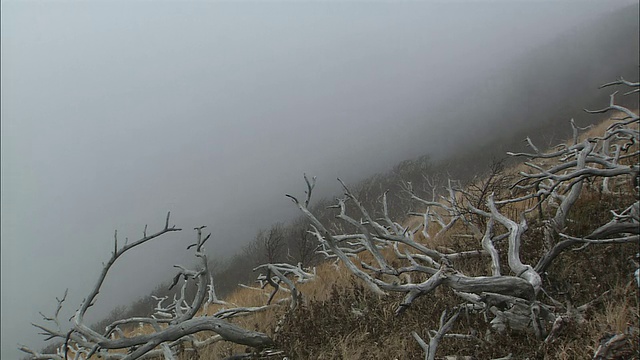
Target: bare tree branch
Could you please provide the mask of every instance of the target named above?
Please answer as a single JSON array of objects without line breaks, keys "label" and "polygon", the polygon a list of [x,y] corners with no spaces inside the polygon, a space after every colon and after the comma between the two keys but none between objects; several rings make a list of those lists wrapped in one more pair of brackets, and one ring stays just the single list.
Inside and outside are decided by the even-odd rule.
[{"label": "bare tree branch", "polygon": [[[153,317],[135,317],[117,320],[107,326],[104,333],[98,333],[84,324],[84,316],[95,300],[109,271],[119,257],[133,248],[167,233],[181,230],[173,226],[169,226],[169,215],[167,216],[164,229],[148,236],[145,227],[143,238],[121,247],[117,245],[117,232],[114,236],[114,250],[110,259],[105,265],[95,285],[83,302],[73,318],[72,331],[66,333],[61,330],[58,316],[67,293],[61,299],[57,299],[58,305],[54,317],[42,316],[45,320],[53,323],[55,328],[34,324],[47,339],[61,338],[65,340],[62,352],[57,354],[41,354],[24,346],[19,348],[36,359],[66,359],[70,351],[74,353],[74,358],[89,358],[95,354],[107,359],[121,359],[130,360],[144,357],[161,356],[167,359],[174,359],[176,351],[183,343],[188,342],[194,348],[205,346],[219,340],[225,340],[244,345],[260,348],[272,345],[273,341],[265,334],[241,328],[225,321],[222,317],[229,317],[229,313],[196,317],[197,312],[214,302],[222,303],[216,299],[208,268],[208,260],[203,248],[210,235],[204,235],[202,231],[205,227],[198,227],[194,229],[197,233],[197,241],[189,246],[199,263],[199,268],[192,270],[180,265],[174,266],[179,269],[172,286],[177,285],[181,278],[185,280],[172,303],[164,305],[167,297],[155,298],[158,302]],[[126,337],[120,327],[147,323],[154,331],[149,334]],[[189,302],[186,298],[186,287],[189,282],[194,282],[197,288],[196,293]],[[215,333],[204,340],[197,340],[191,335],[205,331]],[[129,354],[108,351],[116,349],[129,349]]]},{"label": "bare tree branch", "polygon": [[429,334],[430,339],[428,345],[415,331],[411,333],[414,338],[425,352],[425,360],[434,360],[435,358],[437,348],[439,343],[443,337],[445,337],[446,333],[451,330],[460,313],[460,310],[458,310],[452,315],[447,319],[447,312],[448,311],[444,310],[441,315],[439,323],[439,329],[436,331],[430,331]]}]

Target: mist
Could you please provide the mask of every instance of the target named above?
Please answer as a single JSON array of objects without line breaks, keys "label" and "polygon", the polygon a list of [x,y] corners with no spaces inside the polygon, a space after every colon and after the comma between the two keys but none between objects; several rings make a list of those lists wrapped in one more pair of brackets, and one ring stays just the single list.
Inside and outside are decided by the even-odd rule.
[{"label": "mist", "polygon": [[495,127],[475,123],[464,114],[478,110],[494,116],[523,111],[505,100],[500,111],[481,100],[520,92],[525,85],[502,80],[500,75],[525,68],[527,56],[539,48],[635,1],[505,2],[237,2],[124,2],[2,1],[2,71],[1,148],[2,358],[18,358],[17,342],[36,348],[43,344],[31,322],[41,322],[39,311],[52,315],[58,298],[70,288],[63,319],[68,318],[93,284],[112,249],[114,229],[121,239],[139,239],[146,223],[150,232],[162,227],[167,210],[182,231],[139,248],[118,261],[93,310],[93,322],[113,309],[145,294],[174,274],[172,265],[192,262],[184,248],[194,240],[193,227],[207,225],[213,236],[207,247],[212,258],[224,259],[252,239],[259,229],[299,214],[284,194],[304,191],[303,173],[318,176],[318,194],[327,196],[337,191],[336,176],[350,183],[388,169],[399,161],[424,154],[442,158],[460,147],[483,143]]}]

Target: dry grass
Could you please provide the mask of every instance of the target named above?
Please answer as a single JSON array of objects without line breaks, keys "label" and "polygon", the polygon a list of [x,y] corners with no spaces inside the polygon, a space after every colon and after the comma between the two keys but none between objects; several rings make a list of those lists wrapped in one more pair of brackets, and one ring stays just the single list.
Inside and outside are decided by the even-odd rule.
[{"label": "dry grass", "polygon": [[[638,251],[636,243],[623,245],[591,246],[581,251],[570,251],[561,255],[549,269],[544,286],[549,295],[570,307],[580,306],[601,295],[601,300],[592,304],[583,323],[570,322],[554,340],[545,345],[530,335],[508,331],[503,334],[492,334],[491,343],[472,343],[459,340],[443,340],[439,355],[470,355],[479,358],[501,357],[513,352],[516,358],[547,359],[574,359],[591,358],[604,335],[622,333],[627,334],[627,342],[617,354],[618,359],[636,359],[638,354],[639,304],[638,289],[631,276],[634,269],[629,260]],[[400,319],[389,315],[399,301],[398,296],[376,298],[365,290],[357,291],[360,283],[346,284],[341,282],[332,288],[332,298],[318,302],[311,301],[289,318],[287,338],[279,343],[296,359],[355,358],[385,359],[398,358],[420,358],[423,354],[409,334],[414,330],[427,339],[427,330],[437,328],[435,322],[441,310],[456,304],[458,300],[445,288],[419,299]],[[628,180],[623,187],[613,188],[611,194],[586,191],[569,215],[570,223],[568,233],[583,236],[610,220],[610,209],[623,209],[635,200],[629,198],[630,189]],[[523,239],[522,253],[524,262],[535,263],[545,251],[540,224],[531,216],[530,230]],[[477,239],[449,236],[434,240],[417,235],[417,239],[433,247],[444,247],[459,251],[477,249],[479,245]],[[472,315],[460,318],[453,331],[465,334],[473,332],[481,334],[489,330],[488,323]],[[471,275],[485,275],[490,273],[486,259],[466,259],[455,267]],[[502,211],[513,218],[535,203],[531,201],[506,206]],[[609,119],[582,135],[581,139],[601,134],[613,122]],[[367,321],[353,317],[354,309],[362,313],[363,301]],[[464,225],[458,223],[448,234],[465,233]],[[527,170],[523,164],[508,170],[513,173]],[[420,218],[413,218],[405,224],[414,227],[419,224]],[[385,320],[376,327],[379,317]],[[313,329],[312,335],[302,329]],[[385,333],[382,337],[371,334]],[[346,350],[344,343],[351,344]]]},{"label": "dry grass", "polygon": [[[458,304],[460,300],[448,289],[441,287],[432,293],[417,299],[408,311],[398,318],[393,312],[403,297],[399,293],[381,297],[372,293],[341,264],[323,263],[316,268],[317,277],[314,281],[298,285],[304,300],[294,312],[286,315],[286,306],[272,308],[249,316],[232,319],[233,323],[248,329],[264,332],[275,338],[278,348],[284,350],[290,359],[423,359],[423,352],[410,334],[415,331],[426,340],[430,329],[436,329],[441,312]],[[502,334],[491,332],[489,324],[478,314],[462,314],[452,332],[464,334],[479,334],[480,341],[443,339],[438,355],[470,355],[480,359],[503,357],[512,352],[515,359],[583,359],[592,357],[603,336],[610,333],[628,333],[628,341],[619,353],[621,359],[637,359],[638,349],[640,297],[630,273],[634,270],[628,259],[638,251],[636,244],[619,245],[591,246],[581,251],[568,251],[559,256],[546,274],[543,286],[549,295],[567,306],[580,306],[603,294],[601,301],[594,303],[587,312],[584,323],[571,322],[548,344],[542,343],[531,335],[508,330]],[[625,208],[632,200],[620,188],[610,194],[586,191],[571,212],[568,232],[579,236],[587,234],[610,219],[609,209]],[[480,247],[478,239],[453,236],[453,234],[469,234],[460,222],[440,239],[426,239],[418,233],[415,240],[436,248],[449,248],[457,251],[474,250]],[[530,218],[530,229],[523,238],[522,248],[523,262],[534,264],[545,251],[540,224],[534,215]],[[219,342],[199,351],[196,358],[214,360],[245,352],[245,347],[225,342]],[[225,300],[239,306],[260,306],[266,304],[266,292],[240,288]],[[457,261],[454,267],[473,277],[490,274],[490,265],[486,258],[477,257]],[[533,205],[535,200],[505,206],[502,211],[513,219]],[[608,120],[587,131],[582,137],[600,135],[613,120]],[[403,260],[397,260],[389,248],[382,252],[392,266],[403,266]],[[419,217],[411,217],[403,224],[413,229],[422,222]],[[529,170],[525,165],[520,164],[506,170],[511,174]],[[373,263],[371,254],[362,254],[361,261]],[[147,334],[150,329],[129,329],[127,336],[143,330]],[[506,244],[497,244],[500,254],[506,253]],[[213,305],[207,313],[211,314],[222,308]],[[282,329],[275,333],[277,323],[282,322]],[[281,291],[277,299],[287,297]],[[183,354],[184,360],[195,356]],[[509,273],[505,266],[502,273]]]}]

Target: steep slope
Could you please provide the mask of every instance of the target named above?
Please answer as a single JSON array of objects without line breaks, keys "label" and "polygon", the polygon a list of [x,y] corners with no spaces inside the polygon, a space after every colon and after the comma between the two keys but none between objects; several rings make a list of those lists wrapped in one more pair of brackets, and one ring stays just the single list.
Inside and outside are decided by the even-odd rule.
[{"label": "steep slope", "polygon": [[[507,327],[497,332],[492,321],[470,308],[456,316],[457,321],[450,331],[455,334],[440,341],[439,355],[461,355],[479,358],[501,358],[510,354],[517,358],[555,358],[562,359],[585,358],[600,354],[602,359],[632,359],[638,352],[638,338],[640,334],[638,284],[632,273],[636,269],[637,235],[631,243],[584,246],[566,252],[545,272],[541,304],[547,302],[567,313],[547,325],[549,332],[541,340],[533,333]],[[405,301],[400,294],[381,297],[372,291],[341,263],[337,265],[325,263],[317,267],[316,280],[298,287],[306,300],[293,312],[282,317],[282,310],[261,316],[260,321],[238,320],[240,324],[273,334],[281,350],[291,358],[310,359],[342,359],[363,358],[378,359],[423,357],[423,350],[412,336],[412,331],[427,340],[431,337],[429,329],[438,329],[443,323],[438,324],[442,310],[459,306],[461,298],[449,289],[440,288],[412,303],[411,307],[399,316],[394,314],[394,308]],[[609,191],[584,191],[568,215],[570,221],[564,232],[586,236],[611,220],[610,209],[624,209],[634,199],[633,178],[627,177]],[[420,235],[416,240],[435,248],[442,248],[454,253],[478,249],[477,239],[473,239],[465,225],[454,226],[438,240],[434,240],[434,231],[429,232],[430,239]],[[535,262],[548,251],[544,233],[545,223],[534,212],[526,216],[531,230],[522,239],[522,260],[528,263]],[[475,276],[491,273],[486,260],[471,256],[454,261],[453,268]],[[493,184],[499,184],[492,190],[508,193],[506,186],[514,180],[514,174],[521,170],[519,166],[492,174]],[[207,358],[223,358],[240,349],[227,343],[208,349]],[[379,279],[400,284],[423,281],[421,277],[408,279],[378,272]],[[246,297],[261,302],[254,289],[235,292],[230,298],[239,303]],[[583,137],[596,138],[613,123],[608,120],[593,129]],[[402,262],[390,247],[381,253],[395,268]],[[511,218],[517,218],[525,207],[501,208]],[[633,156],[624,160],[631,165],[638,166],[637,145],[629,151]],[[369,253],[359,258],[371,267],[376,262]],[[498,246],[502,263],[506,263],[507,247]],[[602,183],[595,180],[590,186],[594,189],[601,189]],[[546,206],[544,212],[552,212]]]},{"label": "steep slope", "polygon": [[[436,328],[440,310],[455,301],[451,294],[436,292],[432,300],[424,299],[411,309],[418,315],[401,318],[392,316],[392,308],[400,301],[399,297],[380,298],[368,292],[343,268],[336,271],[331,265],[323,264],[318,267],[318,277],[327,281],[316,281],[300,288],[307,301],[295,316],[287,316],[277,339],[287,353],[303,358],[386,358],[399,353],[418,358],[422,351],[410,334],[411,330],[421,333],[423,338],[427,338],[425,330]],[[554,51],[542,49],[532,63],[532,69],[541,69],[558,60],[561,65],[543,73],[523,72],[517,66],[507,73],[522,75],[495,82],[490,81],[488,86],[508,92],[527,83],[524,99],[505,97],[504,101],[523,105],[516,108],[482,99],[481,95],[474,95],[470,101],[476,101],[478,111],[472,122],[468,115],[452,112],[452,116],[462,120],[440,131],[455,133],[455,126],[465,126],[477,137],[494,137],[497,125],[479,120],[495,116],[496,109],[500,109],[500,117],[526,125],[532,123],[541,135],[556,131],[557,122],[539,125],[542,114],[554,113],[552,120],[568,115],[586,103],[600,108],[604,102],[591,103],[591,92],[571,92],[572,87],[580,88],[593,75],[601,68],[612,69],[611,59],[620,60],[620,68],[629,69],[629,62],[621,60],[636,57],[629,55],[628,30],[638,24],[626,11],[614,15],[620,17],[622,25],[603,22],[601,27],[585,34],[576,29],[584,43],[571,36],[560,39],[551,48],[568,49],[561,57]],[[609,246],[604,251],[588,248],[586,255],[611,265],[590,273],[592,266],[579,261],[586,253],[567,257],[567,261],[575,266],[551,268],[558,275],[549,279],[549,285],[556,288],[549,294],[556,298],[566,297],[579,303],[590,299],[586,296],[601,290],[602,284],[611,290],[591,315],[594,320],[587,325],[568,329],[562,340],[541,348],[527,347],[533,340],[529,337],[510,334],[492,339],[506,346],[498,347],[481,342],[465,344],[445,342],[452,352],[480,354],[484,356],[502,356],[515,347],[522,350],[520,354],[534,357],[558,355],[570,358],[591,355],[600,338],[606,331],[623,332],[630,325],[632,335],[636,335],[638,305],[631,295],[637,291],[623,275],[629,272],[628,256],[634,251],[630,245],[623,248]],[[604,215],[612,205],[626,200],[616,194],[582,197],[576,222],[572,226],[586,232],[607,219]],[[451,160],[457,167],[449,167],[452,173],[473,178],[473,172],[486,167],[494,153],[503,154],[505,149],[518,150],[512,146],[513,135],[508,135],[501,144],[490,143],[483,150]],[[237,323],[272,334],[281,313],[275,310]],[[258,306],[264,303],[264,296],[254,290],[242,290],[224,297],[237,305]],[[230,345],[219,345],[198,354],[203,358],[217,358],[240,349]],[[588,51],[589,37],[608,46],[614,57],[601,56],[601,49],[594,53]],[[455,330],[465,334],[486,331],[486,325],[468,321]],[[387,184],[407,174],[401,165],[396,174],[376,185]],[[463,241],[439,245],[456,248],[469,246]],[[582,100],[581,105],[567,106],[572,95]],[[456,139],[461,145],[475,140],[462,136]],[[637,347],[625,345],[624,352],[637,351]],[[373,204],[379,195],[371,192],[368,196]],[[429,164],[427,159],[416,161],[417,165]],[[362,321],[365,315],[374,316],[372,321]],[[611,42],[612,35],[625,41]],[[586,60],[590,56],[601,59],[593,62]],[[576,44],[581,51],[575,51],[572,44]],[[528,250],[533,254],[538,250],[534,247]],[[563,136],[554,134],[552,140]],[[582,337],[573,337],[578,332]],[[595,99],[606,98],[606,94]],[[637,60],[634,65],[637,72]]]}]

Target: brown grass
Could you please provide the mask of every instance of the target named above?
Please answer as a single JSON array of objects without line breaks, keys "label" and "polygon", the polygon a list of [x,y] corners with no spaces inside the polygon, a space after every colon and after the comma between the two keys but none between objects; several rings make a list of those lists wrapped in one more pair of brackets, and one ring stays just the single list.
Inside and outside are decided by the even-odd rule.
[{"label": "brown grass", "polygon": [[[429,339],[428,330],[436,329],[441,312],[458,304],[460,300],[448,289],[441,287],[430,294],[417,299],[403,315],[395,316],[393,312],[403,297],[400,293],[381,297],[373,294],[341,264],[323,263],[316,268],[317,278],[310,283],[298,285],[304,300],[294,312],[286,315],[286,307],[274,307],[260,313],[230,320],[235,324],[273,336],[278,346],[292,359],[420,359],[425,355],[410,334],[414,330],[424,339]],[[602,298],[588,310],[585,323],[570,322],[549,344],[542,343],[531,335],[508,330],[501,334],[489,331],[490,327],[481,315],[462,313],[451,332],[465,334],[477,334],[481,341],[443,339],[438,350],[438,355],[468,355],[480,359],[498,358],[513,353],[515,359],[591,359],[603,335],[610,333],[628,333],[628,342],[619,354],[621,359],[637,359],[638,349],[640,297],[631,275],[634,269],[628,259],[638,251],[636,244],[619,245],[592,245],[581,251],[567,251],[558,257],[545,275],[543,287],[550,296],[567,306],[580,306],[603,294]],[[571,213],[568,232],[582,237],[610,219],[609,209],[620,209],[629,205],[632,200],[619,189],[612,194],[585,191]],[[415,239],[434,247],[447,247],[456,251],[473,250],[480,248],[478,239],[451,236],[457,233],[469,233],[460,222],[439,240],[428,240],[418,233]],[[530,229],[523,238],[522,253],[524,262],[534,264],[546,250],[543,245],[541,223],[532,215],[530,221]],[[197,353],[199,359],[220,359],[245,351],[245,347],[220,341]],[[240,288],[225,300],[239,306],[261,306],[267,298],[264,292]],[[491,274],[487,258],[477,257],[458,261],[454,266],[466,274],[475,276]],[[533,205],[532,201],[505,206],[502,211],[512,218]],[[601,135],[612,121],[608,120],[594,127],[581,137]],[[403,261],[395,259],[392,250],[384,250],[383,254],[393,266],[401,266]],[[512,174],[529,169],[521,163],[507,170]],[[421,218],[415,217],[404,222],[412,228],[420,224]],[[361,261],[373,263],[372,256],[364,254]],[[501,254],[506,253],[506,244],[497,244]],[[208,314],[218,311],[221,306],[211,306]],[[279,321],[284,325],[276,335],[275,328]],[[286,297],[286,293],[279,293],[278,298]],[[546,299],[541,295],[540,300],[548,303]]]},{"label": "brown grass", "polygon": [[[636,243],[623,245],[590,246],[581,251],[569,251],[561,255],[548,270],[544,286],[549,295],[570,307],[584,305],[601,295],[601,301],[594,302],[587,312],[584,323],[570,322],[553,341],[547,344],[540,342],[530,335],[508,331],[503,334],[490,333],[490,342],[469,342],[445,339],[441,344],[439,355],[470,355],[479,358],[501,357],[513,352],[516,358],[545,359],[576,359],[591,358],[605,334],[626,333],[629,339],[617,355],[619,359],[638,359],[639,304],[638,289],[631,276],[634,269],[628,260],[638,251]],[[459,300],[446,289],[440,288],[433,293],[418,299],[407,312],[398,318],[390,314],[401,298],[397,295],[379,298],[370,294],[355,279],[352,284],[336,283],[329,299],[308,302],[289,318],[279,344],[295,359],[360,358],[375,359],[420,358],[424,355],[410,335],[411,331],[415,331],[428,340],[427,330],[437,328],[436,322],[442,310],[457,304]],[[583,237],[610,220],[610,209],[623,209],[635,200],[628,197],[630,189],[628,180],[623,188],[614,189],[612,194],[586,191],[569,215],[570,223],[567,232]],[[529,231],[523,239],[523,261],[534,264],[546,250],[542,241],[541,224],[531,215]],[[419,234],[418,239],[432,246],[439,246],[461,251],[479,248],[477,239],[447,236],[437,240],[427,240]],[[453,331],[464,334],[473,333],[483,334],[489,330],[488,324],[475,314],[460,317]],[[483,259],[466,259],[455,267],[471,275],[485,275],[489,273],[487,261]],[[533,200],[528,203],[520,203],[507,206],[501,210],[512,218],[533,205]],[[602,134],[612,121],[607,121],[586,132],[581,138]],[[449,233],[464,232],[463,225],[458,224]],[[508,170],[514,172],[526,170],[524,164]],[[416,217],[406,224],[416,225],[420,220]],[[354,314],[360,313],[364,310],[366,321]],[[500,253],[505,253],[504,243]]]}]

